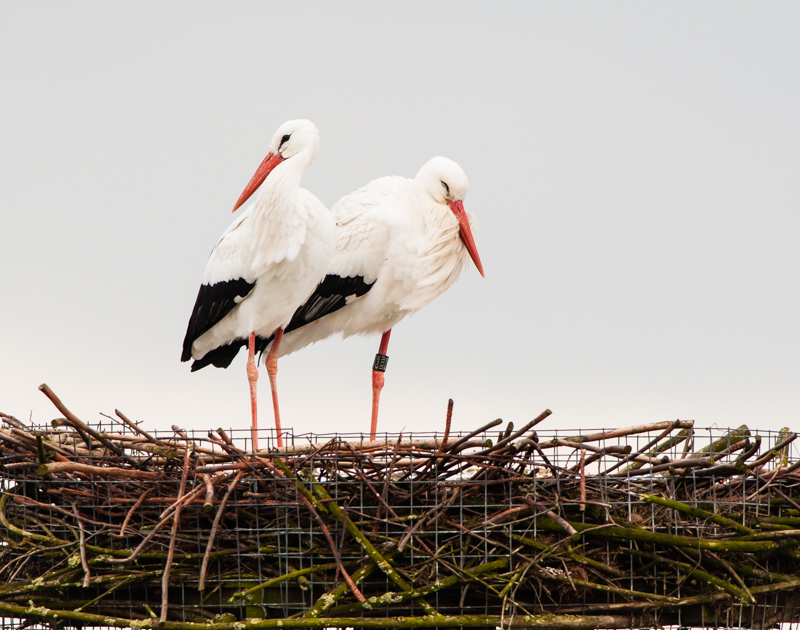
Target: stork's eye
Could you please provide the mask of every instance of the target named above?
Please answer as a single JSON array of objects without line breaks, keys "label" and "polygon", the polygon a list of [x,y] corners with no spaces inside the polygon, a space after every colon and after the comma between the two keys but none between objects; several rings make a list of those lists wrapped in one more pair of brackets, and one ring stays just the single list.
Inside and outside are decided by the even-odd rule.
[{"label": "stork's eye", "polygon": [[450,191],[448,184],[445,181],[441,180],[440,181],[440,182],[448,195],[449,195]]},{"label": "stork's eye", "polygon": [[288,142],[291,136],[290,134],[287,134],[282,137],[279,147],[280,146],[281,146]]}]

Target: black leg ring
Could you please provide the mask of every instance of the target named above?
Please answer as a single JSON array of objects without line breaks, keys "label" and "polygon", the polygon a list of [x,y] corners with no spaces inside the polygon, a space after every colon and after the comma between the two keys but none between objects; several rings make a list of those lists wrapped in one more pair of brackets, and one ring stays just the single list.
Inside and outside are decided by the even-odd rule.
[{"label": "black leg ring", "polygon": [[388,356],[383,354],[377,353],[374,362],[372,370],[376,371],[385,372],[388,362]]}]

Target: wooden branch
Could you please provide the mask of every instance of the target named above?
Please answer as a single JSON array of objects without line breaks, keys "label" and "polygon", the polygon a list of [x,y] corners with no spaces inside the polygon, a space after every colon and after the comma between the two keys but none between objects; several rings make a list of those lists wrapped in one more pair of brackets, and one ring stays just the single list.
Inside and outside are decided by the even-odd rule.
[{"label": "wooden branch", "polygon": [[134,480],[155,481],[161,478],[160,473],[109,466],[95,466],[78,462],[66,461],[68,462],[51,462],[46,464],[40,465],[37,471],[40,476],[62,472],[67,472],[78,473],[91,476],[106,477],[114,477]]},{"label": "wooden branch", "polygon": [[230,496],[244,474],[243,470],[238,471],[229,485],[216,513],[210,532],[208,541],[201,566],[198,584],[198,590],[205,591],[205,581],[208,564],[219,524]]},{"label": "wooden branch", "polygon": [[159,619],[159,623],[163,624],[166,620],[168,610],[169,592],[169,577],[172,567],[174,557],[175,545],[175,540],[177,533],[182,505],[181,500],[184,494],[189,471],[190,451],[187,444],[184,457],[183,468],[178,496],[178,500],[174,511],[173,522],[170,535],[170,543],[162,579],[162,593],[161,610]]},{"label": "wooden branch", "polygon": [[70,412],[59,398],[45,383],[38,387],[51,401],[65,417],[68,422],[78,429],[90,435],[102,443],[113,452],[122,458],[130,464],[137,467],[139,463],[134,459],[128,456],[120,449],[104,438],[97,432],[92,429],[71,412]]}]

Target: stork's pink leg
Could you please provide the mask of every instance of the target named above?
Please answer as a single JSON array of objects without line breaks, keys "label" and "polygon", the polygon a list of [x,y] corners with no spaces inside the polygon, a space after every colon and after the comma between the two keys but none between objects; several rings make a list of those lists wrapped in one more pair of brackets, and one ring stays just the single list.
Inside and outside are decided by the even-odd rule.
[{"label": "stork's pink leg", "polygon": [[278,328],[275,333],[271,347],[266,359],[266,366],[270,381],[272,395],[275,425],[277,432],[277,443],[278,447],[283,447],[278,399],[276,379],[277,373],[277,362],[279,346],[284,332],[283,328]]},{"label": "stork's pink leg", "polygon": [[258,370],[255,364],[254,355],[255,357],[255,332],[250,334],[248,349],[248,356],[246,368],[249,383],[251,403],[252,425],[251,433],[254,452],[258,448],[257,425],[257,390],[256,385],[258,378]]},{"label": "stork's pink leg", "polygon": [[370,440],[376,440],[376,435],[378,414],[380,393],[384,384],[384,375],[388,362],[387,352],[391,328],[382,335],[379,351],[375,358],[372,374],[372,390],[373,394],[372,401],[372,412],[370,434]]}]

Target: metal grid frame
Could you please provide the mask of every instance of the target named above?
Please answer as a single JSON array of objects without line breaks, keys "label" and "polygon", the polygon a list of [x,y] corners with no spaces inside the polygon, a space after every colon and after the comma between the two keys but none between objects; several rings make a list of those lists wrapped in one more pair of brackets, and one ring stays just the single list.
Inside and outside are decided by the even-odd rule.
[{"label": "metal grid frame", "polygon": [[[545,503],[573,521],[584,520],[588,511],[579,509],[578,478],[551,475],[542,455],[558,470],[578,466],[581,452],[572,447],[554,445],[556,440],[572,441],[594,431],[552,430],[537,435],[540,452],[518,450],[511,459],[512,478],[479,478],[480,469],[465,452],[459,472],[442,480],[428,474],[431,465],[412,463],[432,456],[430,451],[409,452],[410,468],[391,453],[400,436],[385,434],[385,448],[348,459],[323,447],[302,457],[302,466],[317,473],[328,494],[363,528],[370,526],[371,540],[395,540],[422,518],[423,525],[415,533],[436,551],[453,547],[449,560],[456,570],[519,553],[517,535],[553,542],[553,530],[541,530],[536,511],[507,524],[496,520],[498,514],[518,508],[520,495]],[[239,591],[293,571],[335,565],[336,559],[308,511],[294,481],[256,472],[231,494],[216,546],[208,571],[208,587],[200,597],[195,575],[173,567],[178,583],[170,588],[171,618],[184,621],[211,620],[225,612],[239,619],[251,617],[285,618],[308,610],[342,580],[336,571],[306,574],[305,579],[281,582],[261,591],[257,602],[232,606],[229,597]],[[758,516],[797,518],[800,514],[793,502],[800,502],[795,480],[778,488],[756,474],[731,483],[731,475],[710,480],[703,468],[692,468],[684,475],[613,476],[600,474],[621,461],[620,453],[604,454],[587,468],[584,482],[599,500],[595,508],[656,532],[679,535],[691,532],[713,540],[730,532],[717,523],[681,517],[637,497],[683,486],[686,504],[724,514],[741,514],[741,523]],[[41,503],[50,499],[50,509],[8,502],[10,521],[38,525],[36,531],[67,540],[76,533],[67,511],[74,508],[84,519],[87,541],[107,550],[128,551],[140,540],[106,536],[103,525],[117,518],[155,484],[151,495],[172,497],[177,493],[178,475],[151,484],[77,476],[59,494],[17,455],[5,454],[0,485],[4,493],[22,494]],[[675,623],[718,627],[748,624],[756,628],[797,621],[797,592],[790,591],[752,605],[734,604],[702,609],[703,618],[684,619],[679,609]],[[116,586],[101,598],[100,613],[133,619],[147,619],[142,604],[158,609],[161,593],[156,578]],[[473,582],[465,589],[435,591],[426,601],[441,614],[504,614],[504,608],[489,588],[481,593]],[[3,544],[0,577],[5,584],[41,576],[60,564],[74,563],[74,553],[54,561],[19,550],[7,540]],[[520,600],[535,613],[589,610],[592,605],[617,601],[611,593],[603,595],[586,590],[577,598],[551,588],[547,594],[534,588]],[[183,512],[178,536],[184,549],[201,556],[206,550],[211,516],[196,506]],[[287,434],[283,438],[292,446],[367,443],[363,434]],[[692,452],[728,436],[729,459],[735,457],[737,441],[727,429],[694,429]],[[408,545],[407,567],[429,566],[432,582],[446,577],[445,563],[433,562],[417,543]],[[655,439],[660,432],[653,430],[602,441],[603,446],[630,447],[635,454]],[[346,542],[344,528],[329,520],[330,535],[341,545],[344,566],[364,562],[364,553]],[[373,605],[368,616],[393,615],[422,616],[426,612],[415,598],[404,607]],[[377,571],[361,583],[364,593],[398,590],[384,573]],[[605,542],[604,559],[609,565],[637,546]],[[786,432],[758,431],[763,453],[786,438]],[[783,556],[765,559],[763,571],[776,573],[796,567]],[[373,495],[383,491],[391,485],[395,515],[390,519]],[[637,590],[646,579],[629,552],[629,589]],[[142,533],[152,526],[145,508],[132,514],[131,526]],[[169,542],[168,527],[152,538],[150,553],[163,553]],[[81,438],[69,429],[34,428],[52,438],[60,433],[77,444]],[[658,454],[676,461],[686,455],[686,441]],[[189,442],[208,445],[213,453],[217,444],[198,431],[188,431]],[[248,450],[250,431],[229,430],[234,443]],[[415,433],[402,440],[442,440],[439,433]],[[661,575],[655,562],[648,580],[656,593]],[[115,423],[96,430],[123,435],[131,434]],[[274,433],[265,429],[258,441],[274,447]],[[143,561],[143,571],[158,572],[159,560]],[[453,500],[434,518],[424,517],[434,507]],[[502,432],[477,436],[481,441],[502,439]],[[174,433],[158,433],[153,436],[174,443]],[[98,449],[97,464],[103,465],[107,456]],[[92,595],[99,597],[109,589],[101,585]],[[168,505],[164,501],[148,511],[155,513]],[[788,454],[789,463],[798,460],[794,448]],[[82,590],[69,587],[67,600]],[[664,595],[682,597],[681,589]]]}]

